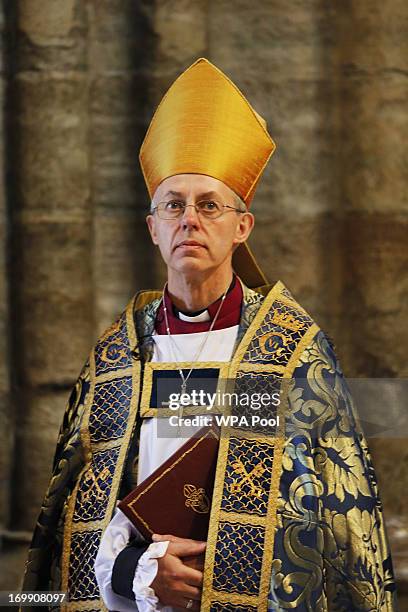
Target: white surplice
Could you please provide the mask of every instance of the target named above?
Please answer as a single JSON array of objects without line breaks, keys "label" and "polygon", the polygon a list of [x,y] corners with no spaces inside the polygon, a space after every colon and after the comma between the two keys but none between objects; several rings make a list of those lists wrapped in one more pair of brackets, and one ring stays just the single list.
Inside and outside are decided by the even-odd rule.
[{"label": "white surplice", "polygon": [[[117,508],[112,519],[103,535],[95,563],[95,572],[101,595],[109,610],[119,612],[153,612],[157,610],[164,612],[173,612],[173,608],[161,605],[150,586],[157,573],[157,559],[165,554],[169,543],[152,543],[139,560],[133,582],[133,589],[136,598],[135,602],[118,595],[112,590],[111,581],[112,571],[116,557],[126,546],[131,538],[138,537],[143,539],[125,515]],[[153,362],[192,362],[196,360],[201,362],[210,361],[227,362],[231,359],[238,330],[238,325],[226,329],[188,334],[174,334],[171,339],[166,335],[153,335],[154,345]],[[137,483],[140,484],[146,478],[185,443],[185,438],[169,437],[157,437],[157,418],[144,418],[141,426]],[[195,317],[190,317],[179,313],[179,317],[185,321],[198,322],[209,320],[208,312],[204,311]]]}]

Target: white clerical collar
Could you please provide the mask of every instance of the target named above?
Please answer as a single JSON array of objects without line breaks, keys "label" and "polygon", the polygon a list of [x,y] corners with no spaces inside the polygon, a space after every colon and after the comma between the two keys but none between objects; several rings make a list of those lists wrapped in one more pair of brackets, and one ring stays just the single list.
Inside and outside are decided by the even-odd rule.
[{"label": "white clerical collar", "polygon": [[196,315],[191,316],[181,313],[183,312],[178,311],[177,315],[180,320],[187,322],[193,323],[197,323],[206,322],[210,320],[210,316],[208,310],[204,310],[204,311]]}]

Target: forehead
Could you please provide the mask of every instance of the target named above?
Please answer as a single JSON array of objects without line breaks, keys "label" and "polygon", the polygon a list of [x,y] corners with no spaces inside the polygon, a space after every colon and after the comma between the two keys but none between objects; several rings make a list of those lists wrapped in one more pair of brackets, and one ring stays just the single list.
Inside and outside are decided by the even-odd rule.
[{"label": "forehead", "polygon": [[206,175],[196,174],[180,174],[166,178],[158,187],[155,192],[153,197],[155,201],[169,195],[179,194],[184,197],[195,197],[209,193],[214,195],[218,195],[222,198],[230,198],[234,192],[226,185],[221,181],[215,178]]}]

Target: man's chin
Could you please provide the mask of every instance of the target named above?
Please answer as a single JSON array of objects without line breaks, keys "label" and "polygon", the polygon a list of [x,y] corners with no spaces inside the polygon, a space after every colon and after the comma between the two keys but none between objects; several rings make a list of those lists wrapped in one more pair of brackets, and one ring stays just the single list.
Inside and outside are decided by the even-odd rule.
[{"label": "man's chin", "polygon": [[182,274],[191,274],[206,271],[210,266],[203,265],[203,263],[196,260],[192,260],[187,262],[183,262],[176,266],[175,270]]},{"label": "man's chin", "polygon": [[192,274],[197,273],[204,272],[208,270],[213,267],[209,262],[203,261],[203,259],[195,257],[186,257],[181,258],[176,261],[172,267],[177,273],[184,274]]}]

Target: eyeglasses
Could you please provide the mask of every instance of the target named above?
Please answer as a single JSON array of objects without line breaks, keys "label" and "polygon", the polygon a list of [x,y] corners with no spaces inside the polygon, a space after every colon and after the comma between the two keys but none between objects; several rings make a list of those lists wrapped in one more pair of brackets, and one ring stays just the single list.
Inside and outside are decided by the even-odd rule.
[{"label": "eyeglasses", "polygon": [[157,212],[158,217],[165,220],[173,220],[182,217],[185,211],[188,206],[193,206],[198,214],[207,219],[216,219],[223,215],[228,209],[239,213],[244,212],[232,206],[220,203],[215,200],[204,200],[196,202],[194,205],[186,205],[184,201],[172,200],[160,202],[152,209],[152,213]]}]

